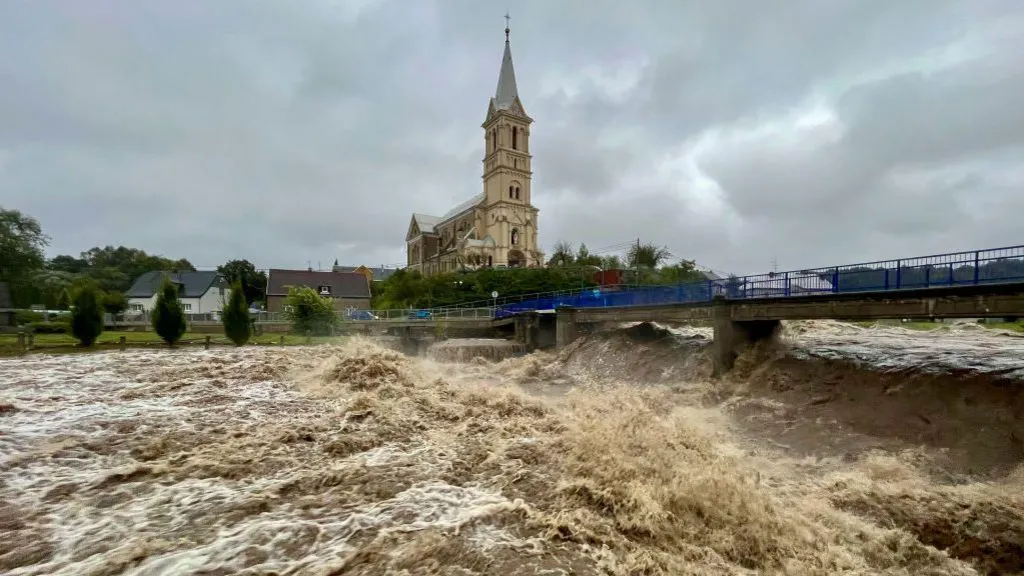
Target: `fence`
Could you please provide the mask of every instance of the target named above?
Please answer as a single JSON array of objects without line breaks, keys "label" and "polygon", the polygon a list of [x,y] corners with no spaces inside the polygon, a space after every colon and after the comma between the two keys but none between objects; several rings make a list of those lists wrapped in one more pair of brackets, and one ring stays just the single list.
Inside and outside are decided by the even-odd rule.
[{"label": "fence", "polygon": [[[432,320],[436,319],[457,320],[489,319],[494,317],[494,309],[489,307],[457,308],[428,310],[422,309],[354,310],[339,312],[338,316],[340,324],[355,323],[394,322],[413,320]],[[132,311],[117,315],[104,314],[104,323],[109,328],[149,328],[152,324],[152,313],[145,311]],[[287,312],[251,312],[250,317],[257,325],[266,324],[290,324],[290,318]],[[194,326],[218,326],[222,323],[220,313],[206,313],[202,314],[185,314],[186,320],[190,328]],[[70,313],[66,311],[26,310],[11,310],[12,313],[27,313],[43,322],[50,322],[65,319]]]},{"label": "fence", "polygon": [[591,307],[629,306],[710,302],[716,295],[730,299],[783,298],[823,294],[877,292],[944,287],[1024,282],[1024,245],[1002,248],[784,272],[775,272],[671,286],[646,286],[633,288],[603,287],[525,297],[498,306],[494,316],[501,317],[524,311],[553,309],[559,306]]}]

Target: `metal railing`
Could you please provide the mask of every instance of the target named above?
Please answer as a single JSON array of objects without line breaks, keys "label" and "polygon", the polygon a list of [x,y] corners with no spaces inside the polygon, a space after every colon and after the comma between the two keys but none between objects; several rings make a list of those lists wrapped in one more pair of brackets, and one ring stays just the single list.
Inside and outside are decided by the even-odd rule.
[{"label": "metal railing", "polygon": [[509,316],[518,312],[553,309],[560,306],[589,307],[636,306],[681,303],[709,303],[716,295],[730,299],[781,298],[828,294],[876,292],[974,285],[1024,282],[1024,245],[1001,248],[782,272],[776,272],[669,286],[615,287],[610,290],[606,287],[592,288],[565,293],[552,293],[499,305],[494,313],[496,317]]}]

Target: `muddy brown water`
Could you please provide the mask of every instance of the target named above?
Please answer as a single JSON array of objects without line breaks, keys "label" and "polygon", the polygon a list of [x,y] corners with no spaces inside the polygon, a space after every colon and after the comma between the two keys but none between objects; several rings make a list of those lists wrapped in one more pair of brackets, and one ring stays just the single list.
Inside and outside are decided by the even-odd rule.
[{"label": "muddy brown water", "polygon": [[708,331],[639,325],[591,335],[556,355],[540,353],[493,361],[450,362],[406,357],[359,337],[341,346],[277,349],[138,351],[0,359],[0,572],[19,575],[67,574],[1007,574],[1024,568],[1024,501],[1020,417],[1024,340],[1002,333],[955,326],[938,334],[815,322],[789,324],[783,345],[750,350],[727,380],[708,379]]}]

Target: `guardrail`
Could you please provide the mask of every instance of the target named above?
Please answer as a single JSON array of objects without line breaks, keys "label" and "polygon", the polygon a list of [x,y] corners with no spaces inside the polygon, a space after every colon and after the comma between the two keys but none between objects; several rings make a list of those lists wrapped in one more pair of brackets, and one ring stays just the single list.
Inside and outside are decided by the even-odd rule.
[{"label": "guardrail", "polygon": [[880,292],[928,288],[1024,282],[1024,245],[1001,248],[783,272],[775,272],[679,285],[613,289],[606,287],[581,291],[574,294],[554,294],[499,306],[495,313],[496,317],[508,316],[517,312],[552,309],[559,306],[594,307],[628,306],[710,302],[716,295],[731,299],[782,298],[827,294]]}]

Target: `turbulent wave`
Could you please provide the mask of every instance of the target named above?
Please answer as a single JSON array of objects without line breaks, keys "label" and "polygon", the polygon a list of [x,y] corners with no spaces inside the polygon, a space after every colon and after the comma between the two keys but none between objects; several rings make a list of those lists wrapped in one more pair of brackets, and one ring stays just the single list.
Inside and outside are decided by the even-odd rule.
[{"label": "turbulent wave", "polygon": [[[1019,468],[1018,391],[1004,359],[970,361],[952,374],[890,367],[900,347],[863,344],[881,333],[826,323],[787,326],[787,343],[746,353],[732,379],[709,379],[708,330],[638,325],[588,336],[557,354],[539,353],[502,360],[449,363],[407,357],[360,338],[331,347],[92,354],[0,360],[0,571],[12,574],[833,574],[1004,574],[1024,569],[1024,472]],[[1020,345],[1006,335],[953,334],[966,341]],[[894,328],[893,338],[934,338]]]}]

